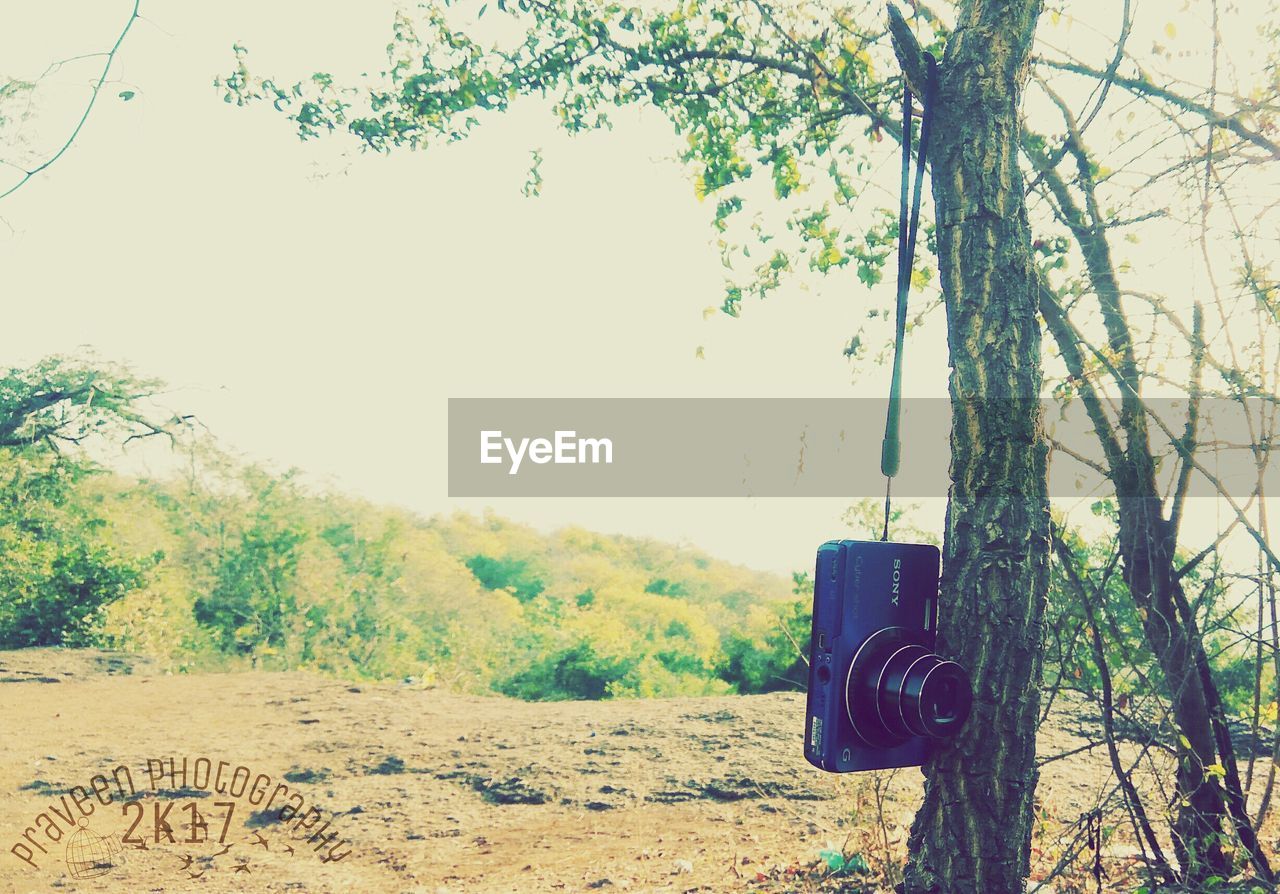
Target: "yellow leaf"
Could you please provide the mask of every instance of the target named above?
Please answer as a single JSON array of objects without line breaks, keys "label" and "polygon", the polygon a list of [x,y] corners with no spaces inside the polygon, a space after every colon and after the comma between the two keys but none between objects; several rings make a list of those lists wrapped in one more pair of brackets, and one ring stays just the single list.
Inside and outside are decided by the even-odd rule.
[{"label": "yellow leaf", "polygon": [[703,346],[698,346],[696,349],[695,355],[697,359],[705,359],[704,348]]},{"label": "yellow leaf", "polygon": [[869,52],[865,49],[860,51],[857,55],[858,60],[862,63],[868,75],[870,76],[874,75],[874,67],[873,60]]},{"label": "yellow leaf", "polygon": [[709,306],[703,309],[702,315],[705,320],[710,318],[718,312],[719,308],[715,306]]},{"label": "yellow leaf", "polygon": [[1167,22],[1164,28],[1165,34],[1171,39],[1176,37],[1177,31],[1176,26],[1171,22]]},{"label": "yellow leaf", "polygon": [[1184,749],[1191,750],[1191,744],[1188,738],[1183,734],[1179,734],[1179,740],[1182,745]]}]

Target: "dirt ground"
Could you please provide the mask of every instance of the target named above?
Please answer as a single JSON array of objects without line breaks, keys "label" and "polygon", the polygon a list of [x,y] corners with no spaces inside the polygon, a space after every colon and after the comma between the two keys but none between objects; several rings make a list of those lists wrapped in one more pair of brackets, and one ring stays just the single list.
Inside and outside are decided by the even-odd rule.
[{"label": "dirt ground", "polygon": [[[821,851],[860,852],[872,863],[898,852],[920,791],[920,773],[827,775],[807,765],[801,754],[803,697],[795,694],[644,701],[541,703],[463,696],[397,684],[356,684],[303,673],[162,676],[133,656],[91,651],[27,650],[0,654],[0,892],[482,892],[814,890],[825,887]],[[1106,776],[1106,756],[1099,750],[1048,763],[1042,772],[1040,799],[1071,820],[1095,802]],[[276,792],[279,784],[303,796],[305,809],[284,823],[262,802],[250,803],[255,789]],[[1041,754],[1068,751],[1084,742],[1061,728],[1041,733]],[[117,776],[130,781],[138,807],[124,807]],[[69,792],[79,785],[94,811],[86,818]],[[109,805],[94,799],[93,778],[99,774]],[[164,771],[173,757],[177,773],[152,780],[147,769]],[[30,850],[33,866],[13,853],[14,846]],[[224,761],[223,795],[212,776]],[[239,798],[232,782],[241,766]],[[310,806],[322,811],[305,824]],[[45,833],[57,824],[57,844]]]}]

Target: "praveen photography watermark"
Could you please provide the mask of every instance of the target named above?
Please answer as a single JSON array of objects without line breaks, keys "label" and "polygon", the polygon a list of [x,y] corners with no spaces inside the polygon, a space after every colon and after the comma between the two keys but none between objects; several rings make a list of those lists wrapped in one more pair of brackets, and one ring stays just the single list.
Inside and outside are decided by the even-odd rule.
[{"label": "praveen photography watermark", "polygon": [[69,786],[12,839],[7,852],[32,872],[64,864],[67,875],[76,880],[91,879],[119,871],[146,851],[183,876],[194,880],[217,870],[250,875],[268,852],[290,858],[312,858],[324,863],[341,861],[351,854],[350,842],[336,828],[338,816],[313,804],[287,781],[238,763],[206,757],[148,758],[136,773],[127,763],[91,777],[85,784]]}]

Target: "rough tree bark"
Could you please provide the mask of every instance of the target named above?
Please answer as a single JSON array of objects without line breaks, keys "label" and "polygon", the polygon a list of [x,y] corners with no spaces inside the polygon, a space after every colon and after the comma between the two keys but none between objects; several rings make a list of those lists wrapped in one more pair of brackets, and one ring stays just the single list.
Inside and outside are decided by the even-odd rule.
[{"label": "rough tree bark", "polygon": [[[953,413],[951,487],[944,547],[940,652],[965,664],[974,678],[975,700],[971,718],[958,738],[938,749],[925,767],[925,798],[912,830],[902,890],[909,894],[1011,894],[1022,892],[1029,869],[1044,603],[1048,579],[1049,518],[1045,474],[1046,454],[1038,400],[1042,383],[1037,283],[1018,160],[1019,110],[1041,0],[964,0],[939,69],[931,154],[940,275],[947,313]],[[890,23],[900,63],[917,90],[925,85],[923,55],[907,24],[891,10]]]}]

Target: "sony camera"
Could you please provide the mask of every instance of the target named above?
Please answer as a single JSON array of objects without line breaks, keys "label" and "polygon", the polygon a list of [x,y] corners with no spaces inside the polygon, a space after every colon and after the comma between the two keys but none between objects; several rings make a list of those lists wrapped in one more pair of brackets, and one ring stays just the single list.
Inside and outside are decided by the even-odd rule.
[{"label": "sony camera", "polygon": [[968,673],[959,665],[933,654],[937,627],[940,551],[931,545],[843,540],[826,542],[819,548],[816,561],[804,756],[823,771],[842,772],[916,766],[925,762],[933,741],[954,735],[967,719],[973,698]]}]

